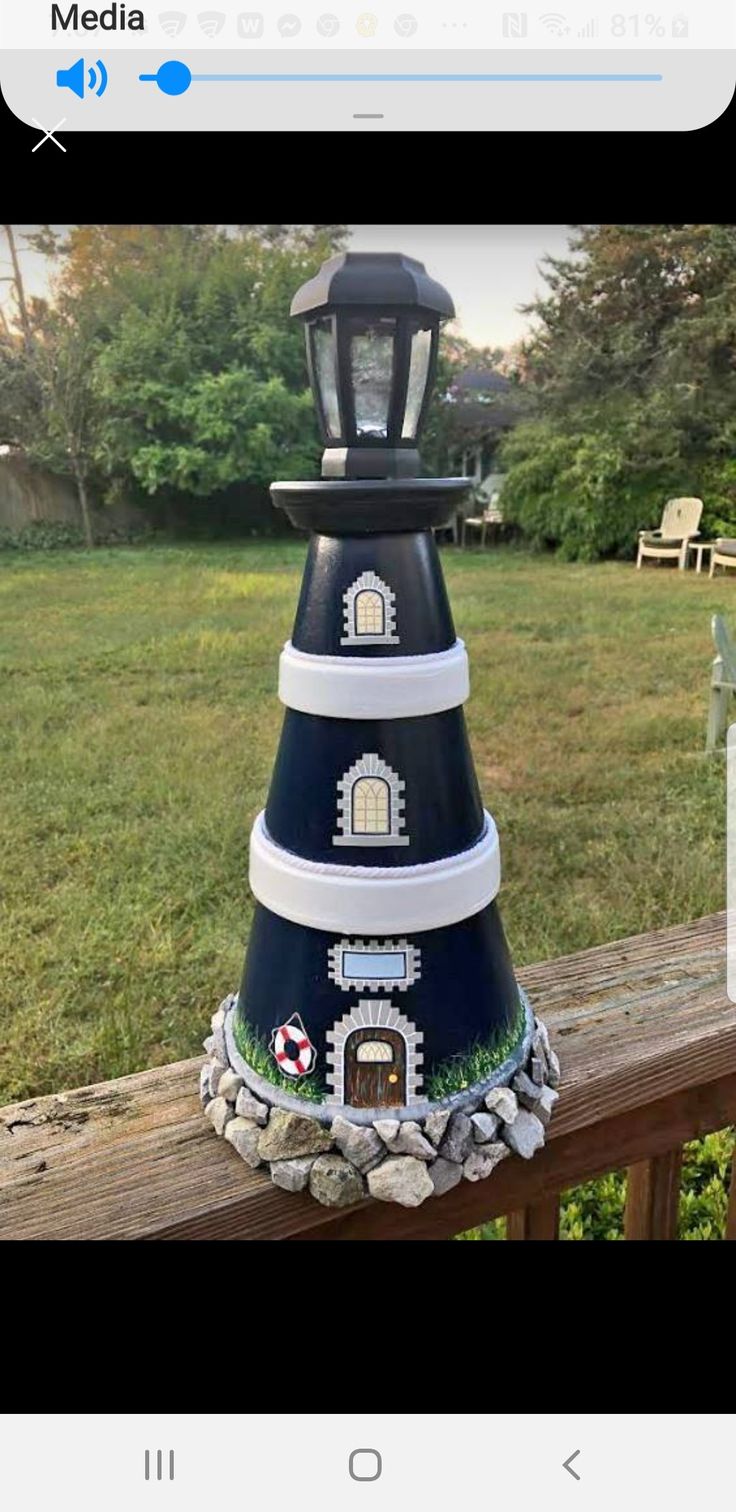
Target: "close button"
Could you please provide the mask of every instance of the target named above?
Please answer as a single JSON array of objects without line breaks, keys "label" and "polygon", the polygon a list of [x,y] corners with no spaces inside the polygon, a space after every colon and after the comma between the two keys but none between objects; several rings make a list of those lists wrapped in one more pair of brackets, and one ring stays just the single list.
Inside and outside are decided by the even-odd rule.
[{"label": "close button", "polygon": [[349,1474],[352,1479],[362,1482],[369,1482],[378,1480],[382,1472],[382,1459],[380,1453],[374,1449],[358,1449],[351,1452],[349,1459]]}]

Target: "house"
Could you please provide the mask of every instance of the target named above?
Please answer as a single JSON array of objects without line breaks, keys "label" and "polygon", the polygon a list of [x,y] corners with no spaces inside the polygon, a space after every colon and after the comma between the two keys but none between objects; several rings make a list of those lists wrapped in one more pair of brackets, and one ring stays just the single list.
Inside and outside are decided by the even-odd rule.
[{"label": "house", "polygon": [[493,494],[501,491],[503,476],[497,456],[500,440],[516,424],[519,417],[518,399],[513,385],[504,375],[491,368],[464,368],[458,372],[446,396],[446,403],[452,407],[449,429],[448,470],[455,475],[474,478],[476,486],[471,508],[489,504]]}]

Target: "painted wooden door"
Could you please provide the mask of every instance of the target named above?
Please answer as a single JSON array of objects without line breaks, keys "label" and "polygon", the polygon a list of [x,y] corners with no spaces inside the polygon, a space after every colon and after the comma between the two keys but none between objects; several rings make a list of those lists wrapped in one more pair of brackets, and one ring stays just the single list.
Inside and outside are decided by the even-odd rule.
[{"label": "painted wooden door", "polygon": [[402,1035],[396,1031],[381,1027],[373,1027],[352,1031],[345,1044],[345,1103],[354,1107],[400,1106],[406,1102],[406,1078],[405,1043]]}]

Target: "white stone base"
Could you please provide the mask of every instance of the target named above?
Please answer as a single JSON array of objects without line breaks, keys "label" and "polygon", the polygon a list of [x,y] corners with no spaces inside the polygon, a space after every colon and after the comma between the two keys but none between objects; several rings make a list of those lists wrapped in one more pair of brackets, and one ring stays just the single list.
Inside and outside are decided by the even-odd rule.
[{"label": "white stone base", "polygon": [[543,1023],[534,1017],[524,996],[530,1023],[522,1044],[523,1063],[513,1060],[501,1067],[492,1080],[434,1105],[422,1104],[422,1116],[408,1116],[415,1110],[371,1110],[371,1121],[366,1123],[365,1110],[333,1109],[291,1096],[285,1108],[281,1092],[249,1069],[235,1050],[230,1024],[236,1001],[234,994],[225,999],[212,1020],[212,1033],[205,1042],[207,1057],[200,1074],[200,1095],[205,1114],[215,1129],[251,1167],[266,1166],[275,1184],[292,1191],[308,1189],[317,1200],[328,1206],[350,1206],[368,1197],[415,1207],[431,1196],[440,1196],[464,1179],[474,1181],[487,1178],[501,1161],[513,1153],[528,1160],[541,1147],[558,1095],[560,1066]]}]

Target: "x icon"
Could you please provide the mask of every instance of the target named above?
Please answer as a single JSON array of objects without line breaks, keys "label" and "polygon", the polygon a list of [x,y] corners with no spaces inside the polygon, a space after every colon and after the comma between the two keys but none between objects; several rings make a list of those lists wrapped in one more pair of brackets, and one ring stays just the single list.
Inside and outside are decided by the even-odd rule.
[{"label": "x icon", "polygon": [[52,140],[63,153],[67,150],[52,134],[65,122],[66,118],[62,118],[53,128],[47,129],[38,122],[36,118],[32,118],[32,122],[45,134],[31,150],[34,154],[46,140]]}]

